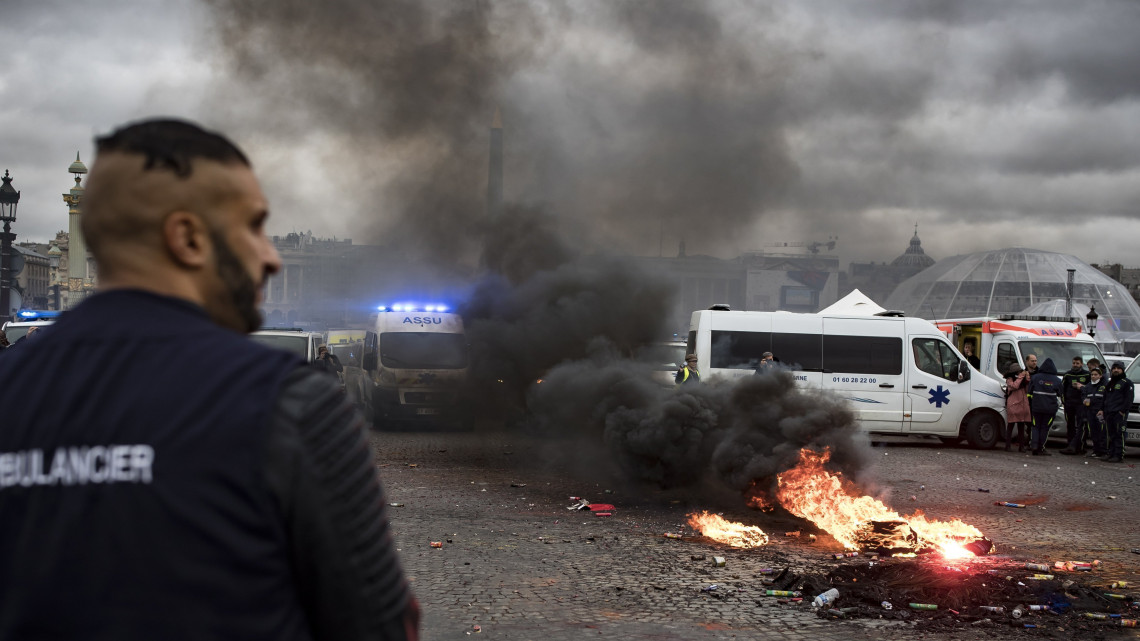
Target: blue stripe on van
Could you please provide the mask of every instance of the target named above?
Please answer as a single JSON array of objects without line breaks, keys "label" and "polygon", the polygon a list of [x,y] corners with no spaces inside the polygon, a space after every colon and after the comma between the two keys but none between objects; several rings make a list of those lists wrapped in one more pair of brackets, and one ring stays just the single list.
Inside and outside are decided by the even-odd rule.
[{"label": "blue stripe on van", "polygon": [[866,403],[883,404],[887,404],[884,402],[871,399],[850,397],[847,397],[849,400]]},{"label": "blue stripe on van", "polygon": [[990,392],[983,390],[977,390],[982,394],[996,398],[1003,398],[1003,396],[992,392]]}]

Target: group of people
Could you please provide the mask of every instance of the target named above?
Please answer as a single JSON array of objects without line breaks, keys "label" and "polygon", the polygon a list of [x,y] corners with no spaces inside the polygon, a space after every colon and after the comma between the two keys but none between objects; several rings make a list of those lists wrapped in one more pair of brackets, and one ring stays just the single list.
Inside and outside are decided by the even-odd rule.
[{"label": "group of people", "polygon": [[1024,452],[1028,448],[1034,456],[1045,456],[1050,454],[1044,447],[1058,409],[1063,406],[1067,432],[1067,447],[1060,452],[1067,455],[1085,455],[1109,462],[1122,462],[1127,416],[1133,402],[1133,383],[1125,376],[1125,364],[1120,361],[1113,362],[1106,377],[1099,361],[1091,358],[1086,369],[1082,357],[1074,357],[1069,371],[1060,376],[1051,358],[1038,365],[1037,355],[1031,354],[1026,357],[1026,370],[1015,364],[1006,374],[1006,393],[1007,425],[1004,436],[1005,450],[1010,452],[1016,429],[1018,452]]},{"label": "group of people", "polygon": [[[678,370],[675,376],[675,382],[678,386],[683,385],[696,384],[700,384],[700,375],[698,369],[698,359],[695,354],[690,353],[685,356],[685,362],[679,366]],[[767,351],[762,354],[759,363],[755,371],[755,375],[760,375],[770,372],[775,371],[780,367],[779,362],[775,360],[774,353]]]}]

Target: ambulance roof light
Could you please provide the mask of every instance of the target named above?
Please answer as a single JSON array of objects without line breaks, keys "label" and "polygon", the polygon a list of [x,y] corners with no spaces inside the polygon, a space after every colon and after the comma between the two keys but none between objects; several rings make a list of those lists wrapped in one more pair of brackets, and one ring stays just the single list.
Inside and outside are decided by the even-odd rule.
[{"label": "ambulance roof light", "polygon": [[57,310],[19,310],[16,315],[23,320],[29,320],[52,319],[59,317],[61,312]]},{"label": "ambulance roof light", "polygon": [[444,304],[435,303],[423,305],[412,303],[397,303],[390,306],[381,305],[376,308],[380,312],[418,312],[420,311],[432,313],[444,313],[449,311],[450,307]]}]

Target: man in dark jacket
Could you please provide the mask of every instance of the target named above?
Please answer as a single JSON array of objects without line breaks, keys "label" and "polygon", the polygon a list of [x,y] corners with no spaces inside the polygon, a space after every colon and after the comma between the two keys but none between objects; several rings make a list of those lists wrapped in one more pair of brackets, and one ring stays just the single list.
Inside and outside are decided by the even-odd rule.
[{"label": "man in dark jacket", "polygon": [[1033,420],[1031,444],[1032,454],[1036,456],[1049,455],[1045,447],[1049,431],[1059,406],[1058,398],[1062,382],[1051,359],[1047,358],[1032,376],[1029,392],[1030,404]]},{"label": "man in dark jacket", "polygon": [[1123,362],[1117,361],[1111,365],[1111,376],[1106,386],[1104,405],[1104,410],[1108,443],[1108,458],[1103,459],[1107,462],[1123,462],[1123,445],[1128,413],[1131,408],[1134,398],[1134,391],[1133,384],[1125,375],[1125,367]]},{"label": "man in dark jacket", "polygon": [[225,138],[183,121],[155,120],[132,124],[96,141],[97,152],[84,197],[83,232],[99,269],[99,290],[34,339],[0,358],[0,625],[0,639],[265,639],[303,641],[334,639],[409,639],[418,635],[418,609],[399,564],[362,418],[329,378],[304,365],[295,355],[256,344],[244,335],[259,326],[258,297],[266,278],[280,267],[280,258],[264,231],[268,207],[245,155]]},{"label": "man in dark jacket", "polygon": [[1103,377],[1100,369],[1095,367],[1090,370],[1090,382],[1082,388],[1083,400],[1082,400],[1085,410],[1086,424],[1092,440],[1093,447],[1089,455],[1100,458],[1107,457],[1107,446],[1104,409],[1104,399],[1108,381]]},{"label": "man in dark jacket", "polygon": [[315,370],[324,372],[330,375],[335,376],[343,372],[343,367],[336,355],[330,352],[327,346],[323,344],[318,346],[318,353],[317,358],[312,365]]},{"label": "man in dark jacket", "polygon": [[1072,368],[1065,373],[1062,379],[1062,394],[1067,432],[1067,447],[1060,452],[1063,454],[1083,454],[1086,449],[1087,434],[1084,407],[1082,401],[1082,389],[1089,381],[1089,371],[1084,369],[1082,357],[1078,356],[1072,358]]}]

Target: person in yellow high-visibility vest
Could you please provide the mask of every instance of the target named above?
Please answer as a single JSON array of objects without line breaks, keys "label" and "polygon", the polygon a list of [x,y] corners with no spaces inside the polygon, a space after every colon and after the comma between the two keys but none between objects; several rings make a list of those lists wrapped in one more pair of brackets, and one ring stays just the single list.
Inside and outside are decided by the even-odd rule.
[{"label": "person in yellow high-visibility vest", "polygon": [[681,366],[676,374],[675,379],[676,385],[696,384],[700,384],[700,378],[698,370],[698,361],[695,354],[687,354],[685,360],[685,364]]}]

